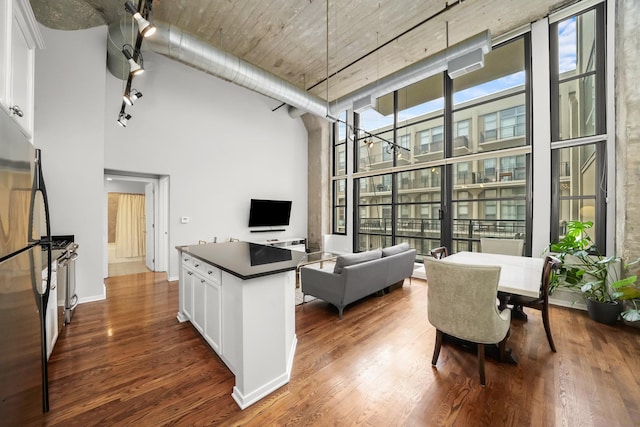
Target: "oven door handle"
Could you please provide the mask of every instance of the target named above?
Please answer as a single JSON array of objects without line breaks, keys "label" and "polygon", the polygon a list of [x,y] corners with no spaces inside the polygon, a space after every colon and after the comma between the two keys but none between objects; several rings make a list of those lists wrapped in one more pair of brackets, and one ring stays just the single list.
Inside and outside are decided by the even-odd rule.
[{"label": "oven door handle", "polygon": [[77,294],[74,294],[72,298],[70,300],[70,305],[69,309],[72,310],[74,310],[78,304],[78,298]]}]

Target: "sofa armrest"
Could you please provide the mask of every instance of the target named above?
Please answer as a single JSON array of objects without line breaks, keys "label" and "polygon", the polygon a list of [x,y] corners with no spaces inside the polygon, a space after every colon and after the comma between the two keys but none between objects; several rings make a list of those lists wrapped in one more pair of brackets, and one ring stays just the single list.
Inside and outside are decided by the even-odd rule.
[{"label": "sofa armrest", "polygon": [[335,305],[342,305],[345,287],[345,281],[343,275],[333,273],[332,269],[320,269],[305,267],[300,268],[301,278],[301,285],[302,293],[306,295],[311,295]]}]

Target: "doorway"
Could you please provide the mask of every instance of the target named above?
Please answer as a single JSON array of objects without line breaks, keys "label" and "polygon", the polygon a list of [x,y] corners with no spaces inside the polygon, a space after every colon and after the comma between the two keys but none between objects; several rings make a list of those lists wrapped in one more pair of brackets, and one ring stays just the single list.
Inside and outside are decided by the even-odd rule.
[{"label": "doorway", "polygon": [[166,228],[163,224],[167,216],[164,211],[168,208],[166,203],[167,197],[161,197],[168,189],[168,177],[140,176],[105,172],[106,217],[105,236],[105,277],[109,277],[155,271],[166,271],[168,250],[162,250],[166,240]]},{"label": "doorway", "polygon": [[153,240],[148,246],[146,236],[147,231],[146,220],[148,216],[153,217],[153,210],[148,211],[145,190],[146,183],[109,178],[107,183],[108,189],[108,277],[130,274],[143,273],[156,269],[152,261],[150,265],[146,264],[147,253],[153,253]]}]

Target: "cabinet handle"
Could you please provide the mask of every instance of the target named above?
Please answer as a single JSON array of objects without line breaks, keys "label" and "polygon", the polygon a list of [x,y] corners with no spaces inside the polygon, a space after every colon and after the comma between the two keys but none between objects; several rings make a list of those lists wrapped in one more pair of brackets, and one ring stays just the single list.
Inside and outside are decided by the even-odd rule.
[{"label": "cabinet handle", "polygon": [[189,275],[193,275],[193,272],[189,271],[186,273]]},{"label": "cabinet handle", "polygon": [[201,279],[201,283],[203,283],[204,285],[205,281],[204,279],[203,279]]},{"label": "cabinet handle", "polygon": [[199,267],[200,264],[196,263],[194,265],[195,267]]},{"label": "cabinet handle", "polygon": [[23,112],[18,105],[14,105],[9,108],[10,112],[15,115],[19,117],[23,117]]},{"label": "cabinet handle", "polygon": [[183,261],[187,261],[190,259],[188,258],[183,258]]},{"label": "cabinet handle", "polygon": [[211,275],[213,274],[213,271],[209,270],[208,269],[208,274]]}]

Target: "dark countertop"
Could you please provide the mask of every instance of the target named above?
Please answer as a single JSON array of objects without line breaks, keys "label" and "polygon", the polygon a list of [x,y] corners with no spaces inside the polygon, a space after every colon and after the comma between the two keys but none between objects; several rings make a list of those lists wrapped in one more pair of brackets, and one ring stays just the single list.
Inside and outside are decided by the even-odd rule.
[{"label": "dark countertop", "polygon": [[244,280],[295,270],[299,263],[304,258],[305,253],[286,249],[247,242],[228,242],[226,243],[214,243],[186,246],[176,246],[176,250],[190,255]]}]

